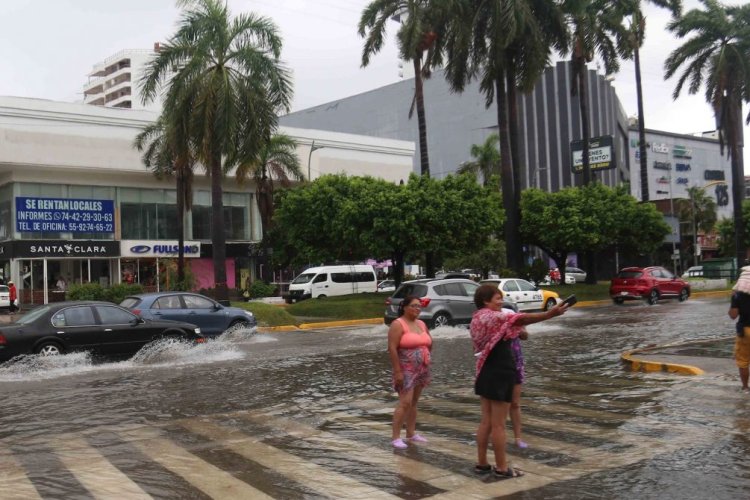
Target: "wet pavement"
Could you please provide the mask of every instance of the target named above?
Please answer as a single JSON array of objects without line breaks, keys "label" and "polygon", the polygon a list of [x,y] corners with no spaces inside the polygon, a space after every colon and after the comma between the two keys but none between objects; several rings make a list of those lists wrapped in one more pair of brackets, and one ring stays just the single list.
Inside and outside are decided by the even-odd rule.
[{"label": "wet pavement", "polygon": [[44,359],[30,357],[0,367],[0,498],[525,498],[745,498],[750,476],[746,458],[750,452],[750,396],[740,393],[734,366],[699,376],[632,372],[620,361],[621,352],[646,345],[725,337],[733,332],[726,298],[661,303],[653,307],[639,303],[573,310],[561,318],[528,327],[532,337],[523,344],[528,373],[522,401],[526,451],[509,446],[512,462],[527,472],[524,478],[500,481],[473,475],[478,402],[471,389],[474,361],[466,329],[444,328],[435,331],[433,382],[420,405],[419,429],[430,441],[397,453],[389,445],[389,423],[395,397],[388,389],[390,372],[385,346],[385,326],[374,326],[252,335],[240,333],[201,345],[164,344],[122,362],[93,363],[84,353]]}]

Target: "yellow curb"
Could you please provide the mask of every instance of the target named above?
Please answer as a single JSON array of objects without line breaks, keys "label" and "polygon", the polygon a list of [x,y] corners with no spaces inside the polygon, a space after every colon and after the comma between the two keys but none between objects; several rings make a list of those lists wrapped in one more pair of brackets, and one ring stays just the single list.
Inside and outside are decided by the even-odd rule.
[{"label": "yellow curb", "polygon": [[326,322],[304,323],[298,326],[301,329],[312,329],[334,327],[365,325],[376,325],[383,324],[383,318],[371,318],[369,319],[350,320],[332,321]]},{"label": "yellow curb", "polygon": [[300,329],[294,325],[281,325],[283,326],[265,327],[258,327],[256,331],[259,333],[282,332],[295,331]]},{"label": "yellow curb", "polygon": [[713,339],[689,341],[659,346],[650,346],[631,350],[624,352],[621,356],[622,360],[631,364],[632,371],[644,371],[649,372],[660,371],[690,375],[701,375],[705,373],[704,370],[694,366],[675,363],[671,363],[648,360],[638,359],[634,355],[658,350],[667,347],[694,345],[716,342],[718,340],[727,340],[724,338],[717,338]]}]

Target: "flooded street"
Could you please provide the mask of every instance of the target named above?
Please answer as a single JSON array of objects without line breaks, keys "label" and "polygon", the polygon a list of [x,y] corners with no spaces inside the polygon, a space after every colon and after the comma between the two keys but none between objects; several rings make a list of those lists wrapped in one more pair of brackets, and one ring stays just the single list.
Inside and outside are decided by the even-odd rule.
[{"label": "flooded street", "polygon": [[524,478],[504,481],[475,477],[473,436],[478,420],[478,402],[472,391],[474,361],[467,329],[445,328],[434,331],[433,381],[420,404],[419,430],[430,442],[395,453],[390,446],[389,424],[395,397],[389,392],[390,368],[386,353],[385,326],[252,335],[237,333],[201,345],[161,344],[124,362],[93,362],[84,353],[37,360],[34,356],[0,366],[0,498],[524,498],[744,498],[750,479],[750,396],[740,393],[735,370],[692,377],[662,373],[630,373],[620,362],[621,352],[634,347],[732,335],[734,326],[727,316],[728,298],[587,308],[575,308],[563,317],[529,327],[530,339],[523,344],[528,374],[522,401],[526,451],[509,446],[512,462],[528,472]]}]

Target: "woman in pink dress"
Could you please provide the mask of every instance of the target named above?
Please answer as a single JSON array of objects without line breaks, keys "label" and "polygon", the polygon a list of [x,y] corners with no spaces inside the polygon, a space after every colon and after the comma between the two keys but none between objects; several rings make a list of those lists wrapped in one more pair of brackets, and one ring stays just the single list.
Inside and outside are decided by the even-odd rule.
[{"label": "woman in pink dress", "polygon": [[[476,368],[475,393],[480,396],[481,406],[481,420],[477,432],[478,460],[474,470],[478,473],[493,473],[502,478],[522,477],[523,472],[508,465],[505,450],[506,435],[505,424],[513,397],[514,389],[518,384],[518,375],[516,361],[513,355],[512,340],[526,335],[524,326],[546,320],[564,313],[569,306],[565,304],[560,304],[543,313],[516,313],[502,308],[503,297],[501,291],[493,285],[482,285],[475,291],[474,300],[477,310],[474,314],[470,326],[470,331],[477,359]],[[495,460],[494,470],[487,460],[487,451],[491,435]]]},{"label": "woman in pink dress", "polygon": [[406,296],[399,306],[399,317],[391,324],[388,334],[388,351],[393,370],[393,387],[399,396],[399,402],[394,411],[392,423],[392,446],[397,449],[404,449],[409,446],[400,436],[402,426],[406,423],[406,440],[413,442],[427,442],[425,438],[416,433],[417,404],[422,391],[431,381],[430,362],[432,339],[424,322],[418,319],[421,309],[420,299],[414,296]]}]

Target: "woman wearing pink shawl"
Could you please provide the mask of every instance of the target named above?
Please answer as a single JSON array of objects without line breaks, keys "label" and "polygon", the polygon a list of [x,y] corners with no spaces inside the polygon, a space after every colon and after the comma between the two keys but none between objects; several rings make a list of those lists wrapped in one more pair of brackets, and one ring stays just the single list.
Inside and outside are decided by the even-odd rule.
[{"label": "woman wearing pink shawl", "polygon": [[564,313],[569,306],[565,304],[560,304],[543,313],[529,313],[521,314],[502,309],[503,293],[494,285],[482,285],[475,291],[474,300],[477,310],[473,316],[470,327],[470,331],[477,359],[476,368],[475,393],[481,397],[481,420],[477,433],[478,461],[474,469],[478,473],[491,473],[493,469],[487,460],[487,449],[491,435],[495,460],[494,474],[502,478],[520,477],[524,473],[508,465],[505,452],[506,433],[505,424],[513,395],[513,389],[517,382],[516,363],[513,356],[511,344],[512,339],[526,336],[524,326],[546,320]]}]

